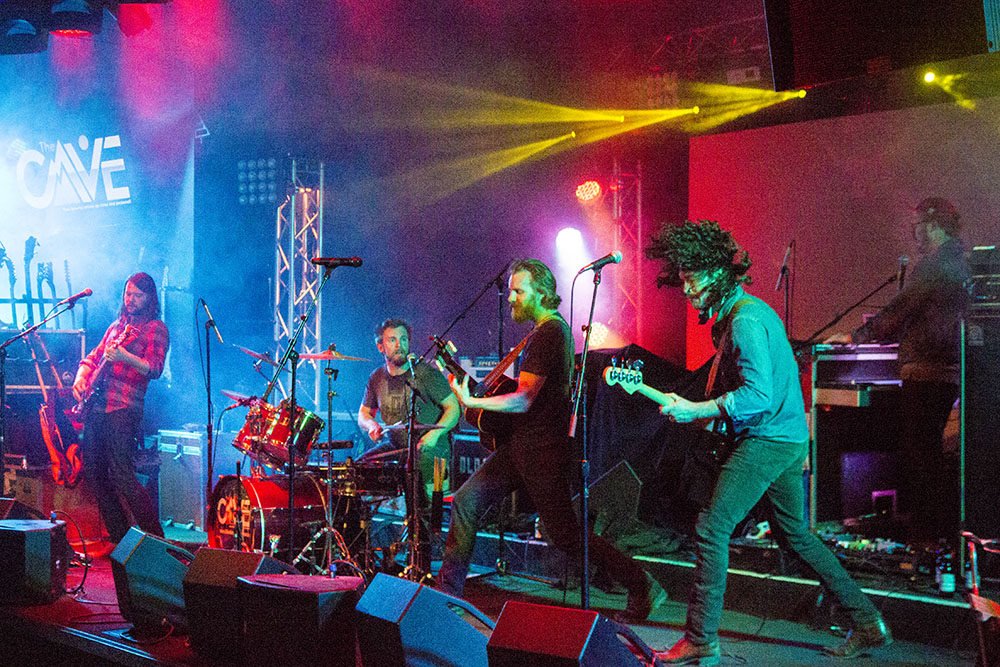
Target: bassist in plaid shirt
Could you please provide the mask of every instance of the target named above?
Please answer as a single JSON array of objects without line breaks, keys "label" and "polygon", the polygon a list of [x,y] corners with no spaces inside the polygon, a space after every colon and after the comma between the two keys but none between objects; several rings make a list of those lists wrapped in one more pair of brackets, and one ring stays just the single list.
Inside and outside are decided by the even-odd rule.
[{"label": "bassist in plaid shirt", "polygon": [[97,501],[100,513],[112,541],[117,543],[125,536],[131,524],[125,506],[143,531],[162,537],[163,532],[152,502],[146,490],[137,479],[134,458],[140,433],[145,392],[149,381],[160,377],[169,343],[168,327],[159,319],[160,309],[155,283],[147,273],[136,273],[127,280],[118,317],[107,330],[99,345],[84,358],[79,367],[73,387],[74,396],[84,405],[83,456],[86,476]]}]

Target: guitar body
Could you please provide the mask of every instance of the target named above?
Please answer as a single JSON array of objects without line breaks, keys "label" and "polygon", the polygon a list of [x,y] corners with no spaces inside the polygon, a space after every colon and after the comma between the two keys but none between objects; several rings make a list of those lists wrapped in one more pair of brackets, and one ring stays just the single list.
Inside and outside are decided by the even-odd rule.
[{"label": "guitar body", "polygon": [[[480,432],[480,440],[483,447],[492,452],[501,444],[510,438],[518,415],[501,413],[475,408],[466,408],[464,413],[465,419]],[[483,381],[478,383],[470,377],[469,388],[471,395],[478,397],[485,397],[511,393],[517,389],[517,382],[503,373],[513,360],[505,358]],[[461,384],[468,374],[454,358],[456,348],[450,341],[446,342],[435,336],[430,337],[437,348],[436,362],[441,372],[453,374]]]},{"label": "guitar body", "polygon": [[[71,409],[73,421],[84,422],[95,404],[99,402],[100,397],[103,393],[102,379],[106,364],[106,359],[102,358],[100,362],[90,377],[90,386],[76,406]],[[107,345],[119,347],[129,345],[138,335],[138,329],[129,323],[125,329]]]}]

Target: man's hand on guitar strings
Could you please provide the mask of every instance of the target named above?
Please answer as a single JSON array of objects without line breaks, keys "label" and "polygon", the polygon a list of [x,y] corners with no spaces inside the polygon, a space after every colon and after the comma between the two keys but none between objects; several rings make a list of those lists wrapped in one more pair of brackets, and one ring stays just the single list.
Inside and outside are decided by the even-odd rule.
[{"label": "man's hand on guitar strings", "polygon": [[469,381],[469,376],[467,375],[464,377],[461,383],[458,382],[454,374],[449,374],[448,379],[449,385],[461,404],[468,407],[468,403],[471,398],[468,387]]}]

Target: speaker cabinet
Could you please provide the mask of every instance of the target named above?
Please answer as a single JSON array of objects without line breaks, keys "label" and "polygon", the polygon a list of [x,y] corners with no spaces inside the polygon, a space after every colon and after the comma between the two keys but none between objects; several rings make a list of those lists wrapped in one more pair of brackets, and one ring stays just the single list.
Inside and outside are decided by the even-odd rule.
[{"label": "speaker cabinet", "polygon": [[487,667],[486,644],[494,623],[473,606],[461,599],[419,584],[380,573],[373,580],[357,605],[358,640],[362,663],[366,667],[460,667]]},{"label": "speaker cabinet", "polygon": [[60,597],[64,592],[68,564],[71,553],[67,539],[65,522],[59,521],[54,523],[42,520],[0,519],[0,601],[20,603],[49,603]]},{"label": "speaker cabinet", "polygon": [[261,553],[202,548],[197,551],[183,579],[184,608],[189,627],[190,641],[193,649],[200,655],[211,657],[226,657],[234,652],[234,639],[242,634],[243,620],[237,592],[237,581],[239,577],[262,574],[297,573],[293,567]]},{"label": "speaker cabinet", "polygon": [[360,577],[320,577],[296,574],[260,574],[237,578],[237,589],[242,609],[244,661],[249,665],[306,666],[355,667],[357,658],[355,619],[354,611],[363,582]]},{"label": "speaker cabinet", "polygon": [[997,510],[997,481],[1000,477],[1000,457],[997,453],[996,439],[1000,429],[1000,385],[996,382],[1000,374],[1000,317],[979,316],[968,320],[965,324],[964,404],[965,436],[965,528],[983,538],[1000,535],[1000,514]]},{"label": "speaker cabinet", "polygon": [[0,498],[0,520],[44,520],[45,516],[41,512],[18,501],[13,498]]},{"label": "speaker cabinet", "polygon": [[120,613],[126,619],[138,627],[158,627],[164,619],[179,629],[186,629],[187,624],[184,612],[183,581],[189,565],[195,559],[191,553],[133,527],[119,543],[111,554],[112,570]]},{"label": "speaker cabinet", "polygon": [[[509,601],[504,606],[487,646],[489,667],[605,667],[612,665],[617,667],[640,666],[648,663],[651,652],[627,626],[614,622],[595,612],[513,601]],[[647,662],[643,661],[626,645],[626,641],[647,656]]]}]

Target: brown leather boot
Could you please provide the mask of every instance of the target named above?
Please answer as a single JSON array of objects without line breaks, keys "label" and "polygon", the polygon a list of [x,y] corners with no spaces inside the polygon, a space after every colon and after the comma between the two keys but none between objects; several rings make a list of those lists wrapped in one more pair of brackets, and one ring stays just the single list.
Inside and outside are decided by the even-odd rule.
[{"label": "brown leather boot", "polygon": [[844,659],[850,659],[861,655],[874,648],[889,646],[893,640],[891,632],[880,615],[874,622],[856,627],[849,632],[844,643],[840,646],[824,648],[824,653],[833,657]]}]

